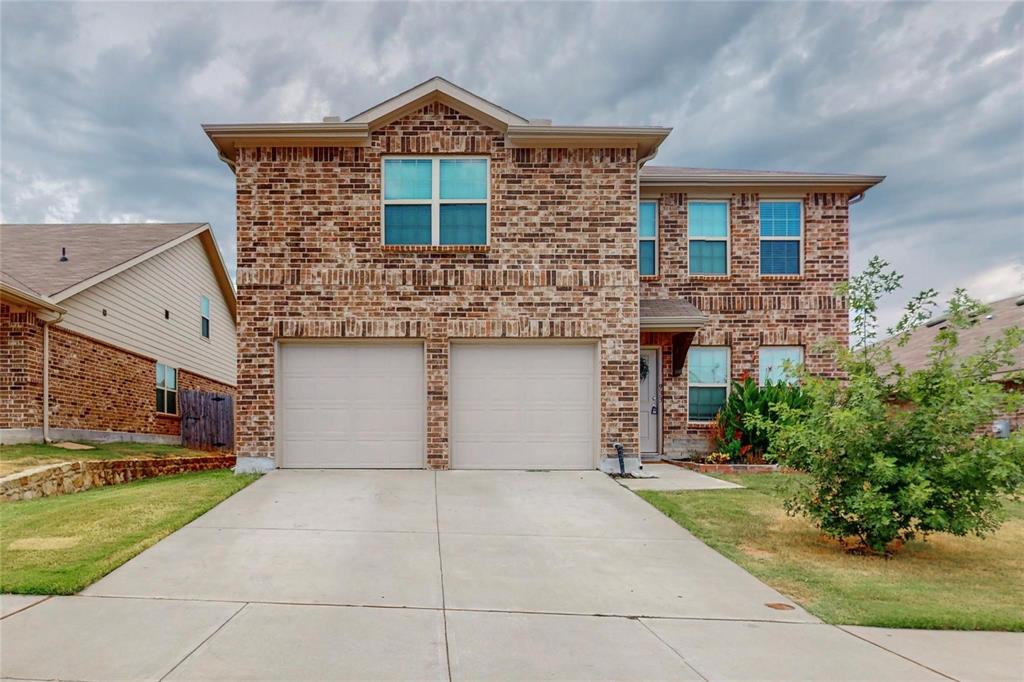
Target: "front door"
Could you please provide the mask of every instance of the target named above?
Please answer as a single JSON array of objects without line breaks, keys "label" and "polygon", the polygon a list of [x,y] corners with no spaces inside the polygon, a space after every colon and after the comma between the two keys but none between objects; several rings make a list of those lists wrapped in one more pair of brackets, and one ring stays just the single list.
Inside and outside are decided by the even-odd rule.
[{"label": "front door", "polygon": [[642,454],[655,454],[659,453],[660,417],[661,406],[659,400],[661,371],[660,364],[660,351],[656,348],[642,348],[640,354],[639,415],[640,445]]}]

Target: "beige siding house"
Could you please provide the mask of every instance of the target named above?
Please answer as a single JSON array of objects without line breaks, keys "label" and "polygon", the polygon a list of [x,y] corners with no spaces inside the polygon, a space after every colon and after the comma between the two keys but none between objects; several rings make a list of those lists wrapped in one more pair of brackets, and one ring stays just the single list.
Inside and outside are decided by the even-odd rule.
[{"label": "beige siding house", "polygon": [[0,311],[3,347],[0,374],[0,440],[5,443],[38,441],[43,439],[180,441],[181,425],[179,391],[189,389],[233,396],[235,384],[235,299],[233,287],[208,223],[180,224],[64,225],[0,225]]}]

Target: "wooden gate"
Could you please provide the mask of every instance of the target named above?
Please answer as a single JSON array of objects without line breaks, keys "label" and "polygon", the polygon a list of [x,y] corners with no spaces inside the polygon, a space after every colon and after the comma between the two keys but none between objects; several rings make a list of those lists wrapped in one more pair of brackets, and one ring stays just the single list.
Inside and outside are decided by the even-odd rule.
[{"label": "wooden gate", "polygon": [[179,403],[181,418],[181,437],[183,446],[191,448],[207,450],[222,450],[233,451],[234,426],[233,421],[234,410],[233,399],[230,395],[182,389],[179,393]]}]

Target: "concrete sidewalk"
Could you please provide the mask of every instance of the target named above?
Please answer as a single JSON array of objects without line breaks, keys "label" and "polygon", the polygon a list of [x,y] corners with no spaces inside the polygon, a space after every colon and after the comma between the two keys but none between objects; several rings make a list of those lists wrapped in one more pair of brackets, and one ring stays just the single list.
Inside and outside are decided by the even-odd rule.
[{"label": "concrete sidewalk", "polygon": [[621,485],[632,490],[673,491],[686,490],[742,489],[743,486],[716,478],[672,464],[656,463],[646,463],[643,468],[645,473],[653,475],[653,478],[626,478],[616,479]]},{"label": "concrete sidewalk", "polygon": [[652,680],[746,679],[915,680],[955,678],[1020,679],[1024,636],[999,633],[928,633],[929,637],[825,625],[704,545],[621,486],[598,472],[278,471],[268,475],[77,595],[19,604],[0,624],[0,673],[4,678],[97,680],[202,679],[589,679]]}]

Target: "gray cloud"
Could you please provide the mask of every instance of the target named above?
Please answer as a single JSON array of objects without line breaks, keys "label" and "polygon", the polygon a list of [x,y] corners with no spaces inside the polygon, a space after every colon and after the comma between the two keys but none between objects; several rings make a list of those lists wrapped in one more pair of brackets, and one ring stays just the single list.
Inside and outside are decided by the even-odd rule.
[{"label": "gray cloud", "polygon": [[[2,3],[0,78],[0,206],[5,221],[209,220],[230,263],[234,264],[234,182],[198,126],[203,122],[317,120],[325,114],[351,115],[438,73],[518,113],[569,123],[663,124],[675,127],[656,164],[882,173],[890,178],[853,209],[853,261],[856,268],[877,252],[906,274],[906,289],[968,287],[989,298],[1024,289],[1024,4],[689,3],[267,4],[211,3],[121,4]],[[883,314],[891,322],[901,302],[891,301]]]}]

